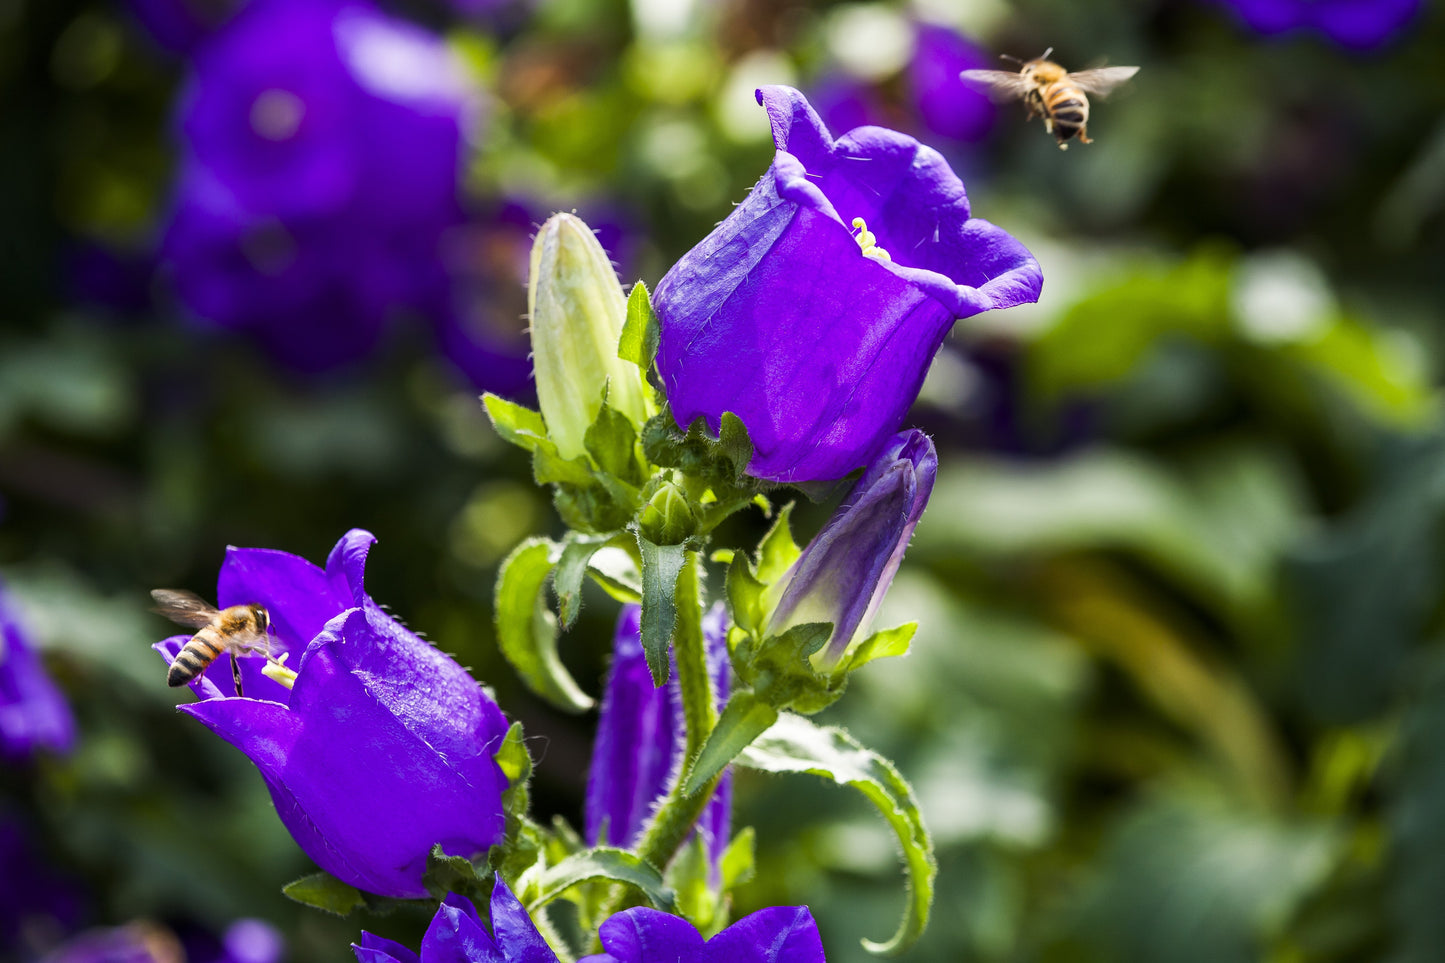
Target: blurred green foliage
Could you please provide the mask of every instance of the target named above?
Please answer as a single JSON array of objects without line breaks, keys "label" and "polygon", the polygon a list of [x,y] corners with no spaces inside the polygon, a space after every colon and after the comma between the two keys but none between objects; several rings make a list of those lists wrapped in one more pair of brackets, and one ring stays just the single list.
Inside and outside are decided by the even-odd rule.
[{"label": "blurred green foliage", "polygon": [[[1441,638],[1445,444],[1438,393],[1445,301],[1445,26],[1434,8],[1392,46],[1361,56],[1306,34],[1263,40],[1234,25],[1223,9],[1185,0],[980,2],[929,6],[994,51],[1143,65],[1132,87],[1094,110],[1095,144],[1065,153],[1011,110],[981,145],[942,144],[966,178],[976,211],[1024,239],[1045,267],[1041,304],[975,320],[954,336],[916,413],[940,446],[939,485],[879,624],[920,621],[911,656],[870,666],[824,718],[891,758],[913,783],[940,850],[934,923],[909,960],[1331,963],[1444,959],[1445,651]],[[364,366],[308,383],[276,371],[246,343],[184,329],[166,311],[76,293],[74,257],[102,243],[125,265],[151,243],[175,150],[164,119],[183,66],[152,48],[121,8],[94,0],[7,0],[0,10],[0,563],[78,716],[84,738],[74,756],[4,770],[0,803],[23,814],[58,867],[84,884],[95,924],[147,917],[212,926],[253,914],[282,926],[296,961],[342,961],[361,927],[415,943],[424,919],[327,919],[284,900],[279,887],[311,870],[275,819],[260,780],[239,755],[175,713],[150,644],[172,630],[146,612],[148,588],[167,584],[209,593],[226,544],[270,546],[317,559],[352,525],[377,533],[368,590],[471,667],[531,736],[538,817],[579,820],[592,720],[561,716],[527,695],[496,653],[490,608],[496,565],[523,536],[560,533],[554,511],[530,480],[525,456],[495,439],[470,388],[406,338]],[[839,69],[840,17],[908,15],[905,5],[743,0],[696,4],[678,28],[657,3],[541,2],[520,27],[448,26],[496,101],[469,175],[478,196],[526,194],[557,210],[603,196],[633,211],[641,240],[634,270],[651,284],[740,199],[769,161],[767,127],[750,94],[756,82],[810,82]],[[892,840],[863,803],[807,779],[739,773],[738,824],[756,827],[759,870],[733,910],[809,902],[835,963],[865,959],[857,940],[890,931],[904,899]],[[601,676],[616,606],[598,591],[562,643],[563,658],[592,693]],[[892,110],[905,98],[896,65],[883,64],[872,90]],[[752,545],[763,521],[726,525],[719,540]],[[810,533],[827,506],[802,506],[794,529]]]}]

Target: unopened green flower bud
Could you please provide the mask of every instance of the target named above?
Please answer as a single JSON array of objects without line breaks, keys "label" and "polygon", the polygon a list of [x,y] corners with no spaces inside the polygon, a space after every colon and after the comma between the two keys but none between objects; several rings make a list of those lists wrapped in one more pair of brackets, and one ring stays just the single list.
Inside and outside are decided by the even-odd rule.
[{"label": "unopened green flower bud", "polygon": [[643,537],[658,545],[678,545],[696,532],[696,520],[685,496],[676,486],[665,482],[654,494],[638,515],[638,526]]},{"label": "unopened green flower bud", "polygon": [[618,344],[626,315],[626,301],[607,254],[585,223],[571,214],[559,213],[548,219],[538,232],[531,252],[528,297],[532,351],[539,406],[549,434],[564,459],[584,455],[584,435],[598,415],[606,386],[609,404],[639,428],[647,419],[647,390],[639,368],[618,358]]}]

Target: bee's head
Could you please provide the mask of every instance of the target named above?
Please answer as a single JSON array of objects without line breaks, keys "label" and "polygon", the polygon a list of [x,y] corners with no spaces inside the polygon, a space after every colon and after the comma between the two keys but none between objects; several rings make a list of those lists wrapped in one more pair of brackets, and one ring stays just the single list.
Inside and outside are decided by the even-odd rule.
[{"label": "bee's head", "polygon": [[1044,58],[1040,58],[1026,62],[1020,70],[1023,77],[1037,84],[1046,85],[1062,79],[1067,75],[1065,70],[1057,64]]},{"label": "bee's head", "polygon": [[269,633],[269,615],[266,609],[262,606],[258,604],[251,604],[250,609],[258,630],[263,634]]}]

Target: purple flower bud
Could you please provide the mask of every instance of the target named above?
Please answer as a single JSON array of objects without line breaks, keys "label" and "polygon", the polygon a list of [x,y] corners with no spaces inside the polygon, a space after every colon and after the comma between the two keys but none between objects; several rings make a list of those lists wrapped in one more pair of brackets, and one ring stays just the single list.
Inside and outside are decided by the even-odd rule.
[{"label": "purple flower bud", "polygon": [[584,958],[580,963],[826,963],[822,942],[815,923],[807,907],[770,907],[756,912],[736,922],[709,940],[705,940],[693,926],[684,919],[649,908],[634,908],[615,915],[602,924],[599,933],[605,952]]},{"label": "purple flower bud", "polygon": [[542,937],[523,907],[499,876],[494,885],[490,901],[491,933],[486,928],[472,903],[461,896],[449,894],[439,908],[422,941],[420,956],[395,942],[363,932],[361,942],[352,946],[358,963],[558,963],[558,958]]},{"label": "purple flower bud", "polygon": [[[587,787],[585,809],[585,834],[590,845],[606,844],[628,848],[636,844],[656,804],[667,791],[672,775],[683,760],[685,734],[680,688],[675,670],[664,687],[655,687],[641,646],[639,605],[624,606],[615,635],[613,658],[604,694]],[[697,825],[714,870],[728,841],[731,811],[731,774],[726,772]],[[729,691],[725,609],[717,605],[704,618],[704,632],[717,701],[724,702]]]},{"label": "purple flower bud", "polygon": [[58,752],[68,752],[75,743],[75,724],[68,705],[60,691],[48,675],[29,637],[20,624],[15,604],[0,583],[0,756],[13,760],[26,758],[43,749]]},{"label": "purple flower bud", "polygon": [[[323,570],[288,552],[229,548],[219,579],[219,605],[258,603],[266,607],[277,640],[271,655],[285,654],[296,675],[292,689],[261,673],[266,661],[260,654],[240,657],[245,698],[235,696],[228,655],[222,655],[192,687],[203,701],[179,707],[244,752],[260,768],[281,819],[299,845],[325,871],[361,889],[386,896],[421,897],[427,855],[438,842],[448,854],[472,857],[500,840],[504,823],[500,796],[506,780],[493,757],[507,731],[506,719],[484,689],[456,662],[387,615],[363,590],[365,561],[374,537],[353,529],[335,546]],[[188,637],[179,635],[154,646],[171,662]]]},{"label": "purple flower bud", "polygon": [[742,418],[756,450],[748,471],[759,477],[787,483],[840,478],[865,464],[898,429],[935,355],[956,319],[1036,300],[1043,282],[1038,264],[1021,243],[998,227],[972,216],[963,185],[936,151],[898,132],[876,127],[860,127],[834,140],[799,91],[771,85],[756,93],[772,123],[777,152],[771,167],[745,201],[662,278],[653,300],[662,328],[658,365],[675,419],[684,428],[701,416],[715,433],[728,410]]},{"label": "purple flower bud", "polygon": [[920,431],[912,430],[897,435],[869,466],[827,524],[808,545],[795,563],[771,590],[777,600],[768,630],[776,635],[795,625],[813,622],[833,622],[833,633],[819,657],[824,666],[836,663],[853,641],[865,634],[900,565],[913,531],[931,495],[937,468],[937,457],[932,441]]}]

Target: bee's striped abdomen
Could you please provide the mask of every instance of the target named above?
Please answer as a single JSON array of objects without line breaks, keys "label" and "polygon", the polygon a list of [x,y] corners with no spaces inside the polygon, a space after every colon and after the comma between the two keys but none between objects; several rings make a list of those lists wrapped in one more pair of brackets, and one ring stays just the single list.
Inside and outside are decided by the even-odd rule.
[{"label": "bee's striped abdomen", "polygon": [[1042,93],[1047,115],[1053,120],[1053,132],[1058,142],[1062,144],[1075,136],[1080,135],[1081,142],[1089,143],[1085,132],[1089,111],[1088,99],[1082,91],[1064,83],[1054,83]]},{"label": "bee's striped abdomen", "polygon": [[208,626],[200,631],[187,642],[170,665],[167,677],[168,686],[177,687],[188,683],[200,676],[226,648],[224,644],[213,628]]}]

